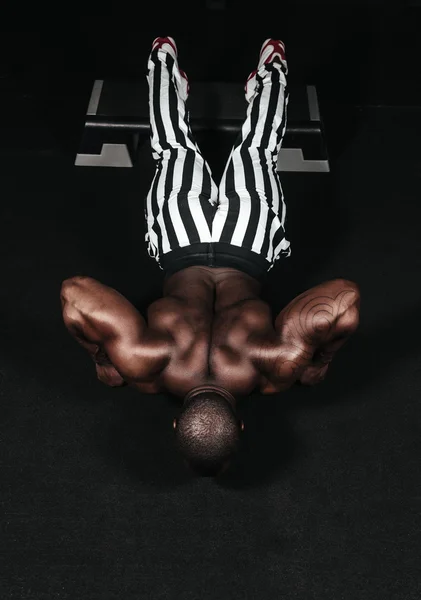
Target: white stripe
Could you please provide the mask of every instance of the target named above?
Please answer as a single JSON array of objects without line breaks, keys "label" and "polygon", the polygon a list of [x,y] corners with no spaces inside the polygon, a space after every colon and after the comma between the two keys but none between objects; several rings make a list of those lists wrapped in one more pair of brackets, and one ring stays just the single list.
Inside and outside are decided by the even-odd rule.
[{"label": "white stripe", "polygon": [[147,201],[146,205],[147,209],[146,211],[147,215],[147,226],[148,232],[153,225],[154,217],[152,209],[152,193],[155,181],[158,176],[159,178],[159,174],[158,170],[157,170],[153,179],[151,186],[147,195]]},{"label": "white stripe", "polygon": [[279,221],[276,215],[272,222],[270,231],[269,236],[269,243],[268,252],[266,258],[269,262],[272,262],[274,254],[273,242],[275,233],[279,228]]},{"label": "white stripe", "polygon": [[218,187],[214,181],[212,174],[211,169],[207,162],[203,158],[203,163],[202,167],[203,171],[202,178],[202,183],[205,177],[204,174],[205,169],[210,181],[210,196],[207,201],[214,207],[217,205],[219,198],[219,192]]},{"label": "white stripe", "polygon": [[255,146],[260,146],[264,130],[269,102],[270,97],[271,85],[263,85],[262,90],[260,95],[259,114],[253,139],[252,144]]},{"label": "white stripe", "polygon": [[170,197],[167,200],[171,221],[172,221],[177,238],[180,247],[186,246],[190,243],[182,220],[180,214],[177,200],[177,196],[181,187],[183,170],[186,157],[186,150],[180,149],[176,150],[177,156],[174,167],[174,172],[172,190]]},{"label": "white stripe", "polygon": [[278,109],[281,114],[281,119],[279,123],[279,127],[285,114],[284,124],[281,135],[281,139],[277,147],[277,152],[279,152],[286,129],[287,125],[287,109],[289,97],[285,97],[285,90],[281,85],[281,92],[279,96],[278,102]]},{"label": "white stripe", "polygon": [[165,185],[167,176],[168,166],[168,160],[162,160],[162,168],[159,179],[156,193],[157,199],[156,199],[158,207],[157,221],[161,231],[162,246],[162,250],[163,254],[168,253],[171,249],[168,236],[166,229],[162,211],[165,200]]},{"label": "white stripe", "polygon": [[[241,246],[243,242],[250,217],[251,211],[251,198],[249,193],[246,188],[246,183],[245,179],[244,166],[240,153],[241,145],[233,152],[232,156],[234,169],[234,185],[240,201],[237,222],[232,235],[231,243],[236,246]],[[243,130],[243,131],[243,141],[248,133]]]},{"label": "white stripe", "polygon": [[202,208],[200,200],[200,196],[202,189],[204,176],[203,171],[203,158],[196,152],[193,168],[193,173],[191,189],[187,196],[189,208],[199,237],[201,243],[211,242],[211,233]]},{"label": "white stripe", "polygon": [[281,219],[281,224],[283,228],[285,224],[286,214],[286,203],[285,203],[283,191],[281,182],[279,180],[279,184],[281,192],[280,199],[282,204]]},{"label": "white stripe", "polygon": [[290,242],[284,238],[282,240],[277,246],[274,252],[274,259],[276,259],[281,251],[284,250],[288,249],[290,246]]},{"label": "white stripe", "polygon": [[[271,152],[276,151],[278,154],[280,147],[277,143],[277,131],[280,126],[282,122],[284,112],[285,92],[285,87],[280,80],[280,85],[276,108],[275,113],[271,127],[270,137],[268,143],[268,148]],[[273,84],[268,86],[270,92]]]},{"label": "white stripe", "polygon": [[[278,155],[281,147],[282,141],[281,141],[276,148],[276,153],[273,158],[272,167],[269,172],[270,178],[272,182],[273,194],[274,201],[273,202],[273,209],[278,215],[281,211],[281,220],[282,226],[284,225],[286,213],[286,207],[283,196],[282,185],[277,171]],[[285,117],[284,126],[282,132],[281,140],[282,140],[286,130],[287,122]],[[285,102],[284,93],[279,95],[282,97],[282,102]],[[282,208],[280,212],[280,203],[282,203]],[[279,187],[278,189],[277,180],[279,183]],[[288,99],[287,97],[286,104],[287,104]]]},{"label": "white stripe", "polygon": [[268,172],[271,186],[272,190],[272,209],[277,215],[279,210],[279,190],[276,179],[278,178],[276,171],[276,162],[275,167],[272,161],[268,168]]},{"label": "white stripe", "polygon": [[267,222],[269,211],[268,204],[265,202],[260,202],[260,213],[258,225],[256,229],[256,234],[252,246],[252,252],[260,253],[264,240],[267,226]]},{"label": "white stripe", "polygon": [[158,237],[155,232],[152,229],[148,234],[148,240],[150,245],[152,249],[153,255],[154,257],[158,257],[159,254]]},{"label": "white stripe", "polygon": [[220,241],[220,239],[226,220],[229,208],[229,202],[227,201],[222,204],[219,204],[214,216],[212,223],[211,238],[211,242],[216,242]]},{"label": "white stripe", "polygon": [[208,224],[204,215],[202,209],[199,198],[196,191],[192,191],[188,193],[188,202],[192,217],[198,233],[201,242],[203,243],[211,241],[211,233]]},{"label": "white stripe", "polygon": [[[252,246],[252,251],[259,253],[263,243],[267,225],[268,209],[268,200],[266,196],[262,169],[260,165],[260,158],[258,150],[255,148],[251,148],[248,150],[253,152],[258,163],[259,167],[254,168],[254,171],[256,183],[256,192],[259,194],[260,208],[259,220],[256,229],[256,234]],[[251,157],[253,161],[253,156],[251,156]]]},{"label": "white stripe", "polygon": [[160,154],[163,150],[159,143],[159,138],[158,131],[156,125],[153,107],[153,94],[154,76],[155,66],[153,62],[149,61],[148,67],[150,68],[149,74],[147,78],[149,86],[149,103],[150,121],[152,133],[151,142],[151,146],[153,150]]},{"label": "white stripe", "polygon": [[[185,120],[186,114],[186,108],[185,101],[181,99],[177,91],[176,97],[177,95],[177,112],[178,116],[179,126],[185,137],[187,147],[197,151],[196,145],[194,143],[190,138],[187,124]],[[178,69],[176,62],[173,68],[178,70],[178,77],[181,78]]]},{"label": "white stripe", "polygon": [[249,221],[251,212],[251,201],[250,196],[246,197],[247,192],[244,190],[242,190],[239,195],[240,201],[240,207],[237,222],[231,239],[231,243],[236,246],[242,246],[242,245]]},{"label": "white stripe", "polygon": [[162,76],[161,76],[160,99],[160,107],[162,120],[166,138],[166,140],[171,147],[177,144],[173,127],[170,114],[169,105],[170,107],[169,98],[169,80],[168,73],[166,65],[163,65],[161,72]]}]

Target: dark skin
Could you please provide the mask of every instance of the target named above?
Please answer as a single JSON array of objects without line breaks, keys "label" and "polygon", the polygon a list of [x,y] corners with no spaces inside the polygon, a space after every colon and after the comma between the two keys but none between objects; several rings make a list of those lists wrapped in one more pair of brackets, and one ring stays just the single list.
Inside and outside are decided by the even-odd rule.
[{"label": "dark skin", "polygon": [[358,286],[351,281],[337,279],[323,283],[298,296],[273,319],[269,306],[259,298],[261,288],[259,282],[243,272],[234,269],[193,266],[178,272],[165,280],[162,298],[149,306],[147,322],[129,301],[116,291],[89,277],[76,277],[63,281],[61,296],[64,322],[68,330],[89,353],[96,364],[97,377],[104,383],[113,387],[129,384],[144,393],[168,392],[184,399],[191,390],[203,388],[229,392],[226,399],[232,404],[257,389],[264,394],[283,392],[297,382],[312,386],[323,380],[334,355],[358,327],[360,299]]}]

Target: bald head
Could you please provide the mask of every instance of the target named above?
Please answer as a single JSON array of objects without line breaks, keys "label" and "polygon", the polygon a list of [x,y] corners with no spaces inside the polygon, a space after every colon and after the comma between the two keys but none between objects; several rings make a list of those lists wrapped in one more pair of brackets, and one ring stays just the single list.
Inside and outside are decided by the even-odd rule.
[{"label": "bald head", "polygon": [[212,386],[202,386],[192,390],[186,397],[176,425],[176,445],[193,471],[202,476],[215,476],[226,468],[238,449],[239,445],[242,426],[235,415],[235,399],[226,390]]}]

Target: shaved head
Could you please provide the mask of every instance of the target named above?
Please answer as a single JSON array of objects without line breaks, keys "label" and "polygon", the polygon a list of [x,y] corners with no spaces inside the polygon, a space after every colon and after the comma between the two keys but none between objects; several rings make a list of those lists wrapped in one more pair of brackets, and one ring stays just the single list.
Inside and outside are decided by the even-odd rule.
[{"label": "shaved head", "polygon": [[238,449],[242,427],[235,413],[235,399],[225,389],[214,386],[202,386],[192,389],[184,400],[183,407],[178,419],[176,430],[176,443],[179,450],[190,467],[194,472],[202,476],[215,476],[226,468]]}]

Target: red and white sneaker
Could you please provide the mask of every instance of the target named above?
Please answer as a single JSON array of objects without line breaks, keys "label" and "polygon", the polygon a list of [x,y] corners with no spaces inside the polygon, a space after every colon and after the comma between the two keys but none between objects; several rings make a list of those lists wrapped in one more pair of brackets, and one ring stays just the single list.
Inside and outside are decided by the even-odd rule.
[{"label": "red and white sneaker", "polygon": [[271,63],[275,60],[279,61],[285,67],[285,74],[288,74],[288,70],[285,52],[285,44],[281,41],[268,38],[263,44],[260,51],[259,62],[256,70],[251,73],[248,78],[245,85],[246,100],[250,102],[255,93],[256,77],[257,72],[265,65]]},{"label": "red and white sneaker", "polygon": [[174,60],[177,60],[178,50],[175,42],[172,37],[156,37],[152,44],[152,51],[157,49],[161,49],[166,52],[168,52],[172,56]]},{"label": "red and white sneaker", "polygon": [[175,72],[175,77],[179,84],[180,91],[182,96],[185,101],[189,94],[190,88],[187,75],[184,71],[179,68],[177,59],[178,55],[177,47],[175,41],[172,37],[156,37],[152,44],[152,51],[156,50],[161,50],[170,54],[174,60],[176,64],[181,77],[179,79],[177,76],[177,72]]},{"label": "red and white sneaker", "polygon": [[287,68],[285,50],[285,46],[282,41],[269,38],[263,44],[260,53],[260,57],[258,65],[258,70],[265,64],[273,62],[275,58],[278,58],[283,65]]}]

